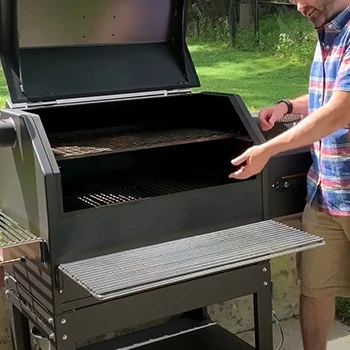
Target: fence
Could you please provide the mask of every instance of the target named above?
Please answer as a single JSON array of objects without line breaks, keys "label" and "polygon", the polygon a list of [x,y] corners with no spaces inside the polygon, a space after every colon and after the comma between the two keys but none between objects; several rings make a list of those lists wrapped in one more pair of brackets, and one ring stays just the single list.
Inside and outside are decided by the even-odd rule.
[{"label": "fence", "polygon": [[296,7],[287,1],[283,0],[279,1],[257,0],[192,0],[189,12],[188,27],[188,35],[192,38],[203,39],[208,38],[225,41],[235,44],[244,41],[251,46],[259,46],[262,42],[262,37],[269,35],[269,32],[278,32],[278,28],[280,33],[286,32],[284,22],[288,22],[297,32],[302,20],[302,26],[307,26],[307,21],[296,11]]}]

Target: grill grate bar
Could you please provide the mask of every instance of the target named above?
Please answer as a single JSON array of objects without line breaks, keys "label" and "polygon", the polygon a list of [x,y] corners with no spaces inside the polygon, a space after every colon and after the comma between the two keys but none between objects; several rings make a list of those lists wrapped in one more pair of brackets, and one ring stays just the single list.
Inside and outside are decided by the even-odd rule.
[{"label": "grill grate bar", "polygon": [[16,222],[9,217],[2,211],[0,209],[0,248],[8,247],[28,242],[37,241],[38,238],[28,231],[19,226]]},{"label": "grill grate bar", "polygon": [[68,211],[98,207],[105,205],[117,204],[152,197],[199,189],[205,187],[219,185],[225,183],[228,179],[224,179],[218,174],[211,172],[187,171],[183,170],[175,181],[169,174],[157,174],[147,177],[142,175],[128,178],[123,181],[118,181],[117,174],[114,178],[110,173],[108,178],[92,178],[78,183],[78,187],[64,185],[64,200],[65,210]]},{"label": "grill grate bar", "polygon": [[107,255],[60,265],[59,269],[65,273],[100,300],[127,295],[142,290],[146,290],[168,284],[211,273],[215,271],[223,271],[229,267],[253,263],[269,257],[290,252],[308,249],[313,246],[323,245],[323,240],[319,237],[313,236],[279,223],[270,220],[257,223],[160,244]]},{"label": "grill grate bar", "polygon": [[182,128],[172,129],[167,128],[160,129],[159,127],[155,130],[124,131],[115,129],[114,131],[88,133],[77,135],[58,135],[50,137],[50,141],[54,155],[59,159],[87,156],[110,152],[123,152],[140,149],[160,147],[196,142],[201,142],[213,140],[225,139],[239,136],[231,132],[197,128]]},{"label": "grill grate bar", "polygon": [[276,122],[278,123],[292,123],[299,122],[303,117],[303,115],[301,114],[286,114],[282,116],[283,117]]}]

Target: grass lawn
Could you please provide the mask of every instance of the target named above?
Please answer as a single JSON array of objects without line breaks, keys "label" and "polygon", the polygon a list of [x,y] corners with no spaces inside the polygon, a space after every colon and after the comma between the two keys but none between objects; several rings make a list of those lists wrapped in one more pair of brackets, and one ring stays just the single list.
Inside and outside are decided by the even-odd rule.
[{"label": "grass lawn", "polygon": [[[281,98],[292,98],[305,93],[307,89],[308,72],[309,66],[297,62],[287,61],[274,57],[268,57],[263,54],[255,52],[242,52],[236,51],[218,44],[212,44],[208,43],[204,44],[190,43],[190,49],[201,83],[200,89],[221,92],[237,93],[243,98],[249,110],[253,111],[267,105],[275,102]],[[3,107],[7,96],[7,90],[2,73],[0,79],[0,106]]]},{"label": "grass lawn", "polygon": [[275,57],[269,57],[265,54],[254,52],[245,52],[235,51],[229,48],[215,44],[203,44],[189,43],[191,52],[201,83],[201,89],[222,92],[237,93],[243,98],[249,110],[253,111],[260,108],[275,102],[282,98],[293,98],[306,93],[308,81],[309,66],[295,61],[288,61]]},{"label": "grass lawn", "polygon": [[5,104],[8,94],[7,87],[4,78],[3,73],[1,68],[0,75],[0,108],[3,108]]}]

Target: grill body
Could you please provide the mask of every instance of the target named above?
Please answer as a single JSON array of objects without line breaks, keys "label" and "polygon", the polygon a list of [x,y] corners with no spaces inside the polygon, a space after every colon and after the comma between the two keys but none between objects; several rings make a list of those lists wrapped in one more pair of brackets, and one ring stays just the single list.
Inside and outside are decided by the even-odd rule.
[{"label": "grill body", "polygon": [[[229,131],[234,130],[243,135],[231,133],[229,137],[183,144],[175,144],[169,146],[149,147],[90,156],[67,158],[55,157],[54,148],[50,140],[51,114],[66,113],[67,119],[74,113],[80,114],[79,107],[53,108],[25,111],[3,110],[2,117],[11,117],[20,133],[20,140],[15,148],[5,148],[0,151],[4,160],[8,165],[1,186],[2,193],[1,202],[7,213],[23,226],[47,241],[50,248],[50,257],[52,265],[57,267],[60,263],[100,255],[102,250],[106,253],[159,243],[196,234],[262,220],[263,216],[261,174],[244,182],[229,181],[228,176],[231,170],[230,159],[257,141],[248,117],[244,124],[240,117],[232,118],[241,106],[239,96],[203,94],[167,98],[174,99],[170,104],[186,103],[190,99],[212,102],[216,101],[226,107],[221,120],[215,122],[219,128]],[[207,130],[215,130],[216,125],[209,125],[198,116],[188,124],[195,124]],[[177,118],[174,122],[167,120],[165,124],[170,133],[175,127],[180,134],[182,127]],[[157,104],[168,103],[152,98],[148,103],[157,108]],[[106,106],[112,116],[113,106]],[[132,103],[137,110],[138,101]],[[53,140],[59,138],[56,131]],[[142,128],[151,128],[145,123]],[[155,119],[162,116],[159,112]],[[23,150],[20,145],[27,145]],[[252,204],[251,197],[256,199]],[[248,124],[248,132],[244,125]]]},{"label": "grill body", "polygon": [[[61,320],[75,324],[69,333],[73,339],[132,326],[141,320],[147,321],[180,314],[204,321],[203,325],[195,325],[191,331],[213,326],[206,317],[196,315],[206,305],[255,292],[254,285],[245,287],[225,296],[218,290],[196,304],[199,289],[211,286],[215,275],[240,283],[242,270],[251,268],[255,283],[263,286],[268,279],[263,271],[270,269],[266,262],[271,258],[322,245],[322,239],[281,227],[275,223],[259,226],[262,221],[300,213],[304,204],[304,175],[296,176],[299,183],[289,186],[275,186],[307,170],[308,153],[303,151],[284,154],[272,159],[262,173],[244,181],[228,180],[231,169],[230,160],[252,145],[264,142],[264,138],[239,96],[215,93],[197,93],[188,95],[140,100],[39,108],[23,110],[4,109],[1,116],[13,121],[17,135],[17,145],[0,149],[0,157],[8,165],[0,182],[2,196],[0,200],[3,213],[30,234],[31,244],[19,241],[8,250],[7,260],[25,255],[25,261],[5,266],[14,321],[18,310],[25,314],[57,349],[75,349],[75,344],[62,339],[68,334]],[[130,124],[109,117],[124,107],[124,103],[138,111],[148,103],[154,110],[160,105],[180,106],[187,110],[190,104],[198,105],[198,110],[204,111],[207,105],[217,104],[222,113],[209,123],[196,116],[162,122],[163,113],[153,113],[151,122]],[[114,319],[112,315],[122,308],[128,313],[138,302],[156,305],[159,298],[164,298],[163,314],[146,309],[138,318]],[[133,144],[128,139],[119,147],[97,147],[90,153],[94,138],[103,141],[107,129],[109,141],[111,132],[142,140]],[[105,116],[105,121],[97,123],[93,115],[85,119],[84,129],[68,121],[72,115],[85,115],[84,109],[95,109]],[[100,325],[84,333],[79,333],[77,326],[93,315],[104,318],[106,314],[106,302],[110,313]],[[175,303],[170,310],[165,306],[172,298],[181,293],[188,294],[188,304]],[[270,292],[255,307],[267,309],[262,314],[268,317]],[[60,123],[54,118],[55,114],[62,116]],[[167,291],[177,285],[178,291]],[[192,281],[198,281],[199,285],[192,286]],[[80,136],[93,135],[88,139]],[[118,345],[111,343],[111,349]]]},{"label": "grill body", "polygon": [[[281,217],[300,213],[304,207],[305,175],[309,166],[308,150],[285,153],[273,158],[261,173],[244,181],[231,180],[227,176],[234,170],[230,161],[249,147],[265,142],[271,135],[263,134],[239,95],[214,92],[192,92],[190,88],[199,86],[199,80],[185,41],[187,0],[110,1],[52,0],[46,4],[39,0],[0,0],[1,28],[1,57],[10,97],[0,116],[0,162],[3,166],[0,181],[0,243],[2,262],[5,266],[6,291],[15,350],[29,350],[28,319],[33,325],[31,333],[51,346],[51,350],[75,350],[78,341],[164,318],[171,318],[167,326],[136,333],[101,345],[100,349],[121,349],[141,342],[148,350],[162,346],[190,348],[194,338],[203,344],[223,344],[221,348],[251,348],[212,323],[205,311],[206,306],[248,294],[254,294],[258,348],[270,350],[272,346],[270,273],[269,260],[275,257],[321,246],[322,239],[281,223]],[[154,19],[151,27],[145,18]],[[156,345],[148,343],[157,338]]]},{"label": "grill body", "polygon": [[[264,218],[266,219],[277,218],[282,216],[291,215],[302,212],[305,205],[306,194],[307,174],[311,165],[311,158],[310,149],[307,147],[281,153],[271,158],[264,170],[263,182]],[[277,122],[273,128],[268,131],[263,131],[259,128],[255,129],[257,133],[257,137],[265,142],[293,127],[303,118],[298,115],[288,115],[280,121],[282,122]],[[258,126],[258,113],[252,113],[253,123]]]}]

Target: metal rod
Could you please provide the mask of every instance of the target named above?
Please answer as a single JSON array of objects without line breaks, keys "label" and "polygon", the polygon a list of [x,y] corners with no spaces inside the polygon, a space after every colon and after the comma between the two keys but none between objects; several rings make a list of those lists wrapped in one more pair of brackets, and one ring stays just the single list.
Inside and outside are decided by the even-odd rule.
[{"label": "metal rod", "polygon": [[24,262],[24,258],[22,257],[23,258],[18,258],[4,261],[0,259],[0,267],[17,263],[21,263]]}]

